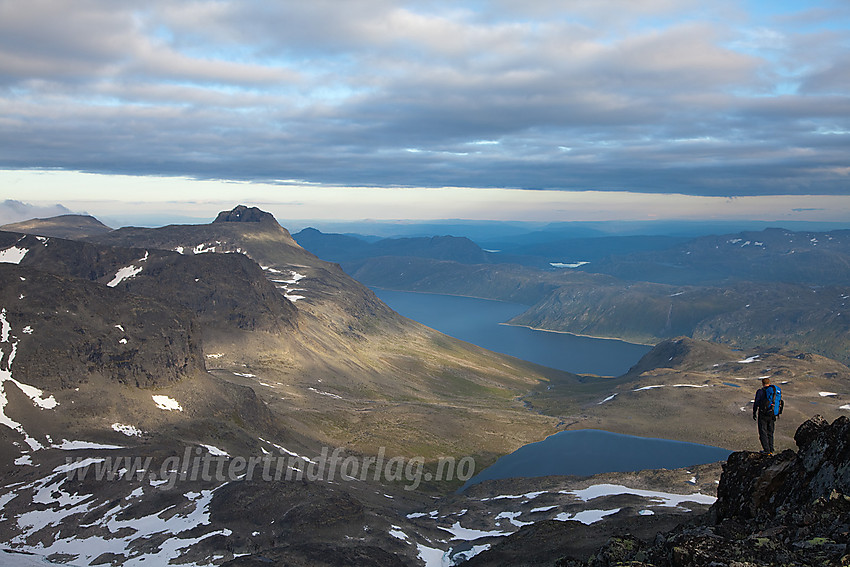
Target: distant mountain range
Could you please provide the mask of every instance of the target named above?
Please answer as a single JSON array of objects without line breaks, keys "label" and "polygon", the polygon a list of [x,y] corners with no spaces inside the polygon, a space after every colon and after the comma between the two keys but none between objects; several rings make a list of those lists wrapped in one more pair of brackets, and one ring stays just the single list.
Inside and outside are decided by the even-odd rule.
[{"label": "distant mountain range", "polygon": [[[762,231],[688,239],[639,236],[564,240],[557,238],[506,247],[505,252],[486,252],[486,261],[474,263],[472,254],[451,254],[424,246],[424,239],[400,239],[359,245],[357,252],[337,258],[352,276],[368,285],[392,289],[463,295],[525,303],[530,309],[511,320],[511,324],[648,343],[682,335],[725,343],[738,348],[774,345],[807,350],[850,362],[850,313],[845,306],[850,296],[850,231],[794,232],[783,229],[766,229]],[[319,249],[336,237],[311,231],[304,244]],[[393,242],[393,254],[384,253],[389,247],[381,242]],[[346,242],[360,242],[347,235]],[[550,262],[555,256],[564,262]]]}]

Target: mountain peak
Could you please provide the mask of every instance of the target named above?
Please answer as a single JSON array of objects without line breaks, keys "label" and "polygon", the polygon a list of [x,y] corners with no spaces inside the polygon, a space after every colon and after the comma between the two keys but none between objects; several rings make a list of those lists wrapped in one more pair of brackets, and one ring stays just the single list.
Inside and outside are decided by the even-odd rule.
[{"label": "mountain peak", "polygon": [[229,211],[223,211],[218,214],[217,218],[213,221],[214,223],[229,222],[273,222],[277,224],[277,222],[273,215],[256,207],[248,207],[244,205],[240,205]]}]

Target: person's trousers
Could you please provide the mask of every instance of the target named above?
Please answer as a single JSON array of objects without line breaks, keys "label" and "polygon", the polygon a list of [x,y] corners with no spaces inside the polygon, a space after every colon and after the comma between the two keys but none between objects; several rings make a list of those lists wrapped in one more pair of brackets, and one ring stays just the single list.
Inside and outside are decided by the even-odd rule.
[{"label": "person's trousers", "polygon": [[774,453],[774,433],[776,417],[768,413],[765,414],[759,413],[758,420],[758,426],[759,438],[763,451],[765,452]]}]

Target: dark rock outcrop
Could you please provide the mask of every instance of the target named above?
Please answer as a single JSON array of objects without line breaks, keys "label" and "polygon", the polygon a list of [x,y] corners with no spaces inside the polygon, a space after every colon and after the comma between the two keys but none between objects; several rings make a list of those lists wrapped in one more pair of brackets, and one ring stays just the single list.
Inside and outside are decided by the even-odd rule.
[{"label": "dark rock outcrop", "polygon": [[708,514],[667,533],[659,533],[653,542],[642,542],[630,536],[616,537],[586,562],[564,559],[555,564],[562,566],[585,565],[595,567],[619,565],[670,567],[799,565],[824,566],[850,566],[850,430],[850,419],[842,416],[830,424],[819,415],[800,425],[795,436],[798,452],[788,450],[776,455],[741,452],[732,454],[725,465],[718,490],[718,499]]},{"label": "dark rock outcrop", "polygon": [[274,216],[256,207],[248,207],[244,205],[240,205],[229,211],[223,211],[218,214],[217,218],[213,221],[214,223],[233,222],[272,222],[276,223]]},{"label": "dark rock outcrop", "polygon": [[802,424],[794,436],[799,449],[797,453],[789,450],[773,456],[742,452],[732,454],[724,468],[714,512],[719,522],[728,519],[756,520],[762,522],[781,520],[820,499],[828,499],[834,494],[850,496],[850,419],[842,417],[829,424],[819,414]]}]

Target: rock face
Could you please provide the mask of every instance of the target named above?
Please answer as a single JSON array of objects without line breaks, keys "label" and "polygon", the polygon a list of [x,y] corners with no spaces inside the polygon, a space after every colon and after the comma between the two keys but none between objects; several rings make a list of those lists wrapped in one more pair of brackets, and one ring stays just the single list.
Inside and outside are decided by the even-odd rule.
[{"label": "rock face", "polygon": [[718,520],[730,518],[770,521],[776,518],[783,518],[819,499],[829,499],[833,492],[844,495],[850,495],[850,419],[842,417],[829,424],[819,415],[801,424],[794,437],[799,449],[797,453],[789,450],[769,458],[756,453],[733,453],[724,468],[724,473],[718,491],[718,500],[715,509]]},{"label": "rock face", "polygon": [[223,211],[218,214],[217,218],[213,221],[214,223],[233,222],[271,222],[276,223],[274,216],[269,213],[263,211],[256,207],[248,207],[243,205],[239,205],[230,211]]},{"label": "rock face", "polygon": [[175,303],[194,312],[204,329],[209,327],[278,333],[292,330],[297,324],[297,310],[265,276],[263,270],[246,256],[238,253],[222,254],[182,254],[172,251],[108,246],[56,238],[45,238],[0,231],[0,248],[14,246],[26,251],[19,265],[54,274],[61,277],[95,281],[108,287],[151,298],[163,303]]},{"label": "rock face", "polygon": [[8,341],[15,343],[15,377],[23,382],[50,390],[72,388],[96,375],[121,383],[147,388],[162,387],[204,370],[204,362],[196,324],[190,311],[149,298],[126,293],[86,280],[58,276],[22,266],[6,265],[0,271],[0,304],[10,329]]},{"label": "rock face", "polygon": [[651,545],[631,537],[616,538],[585,563],[562,559],[557,565],[567,566],[650,565],[661,567],[783,565],[850,565],[848,545],[850,541],[850,419],[842,416],[830,424],[819,415],[800,425],[795,436],[799,452],[788,451],[772,456],[746,452],[733,453],[725,464],[718,489],[718,499],[710,511],[699,520],[664,534],[658,534]]}]

